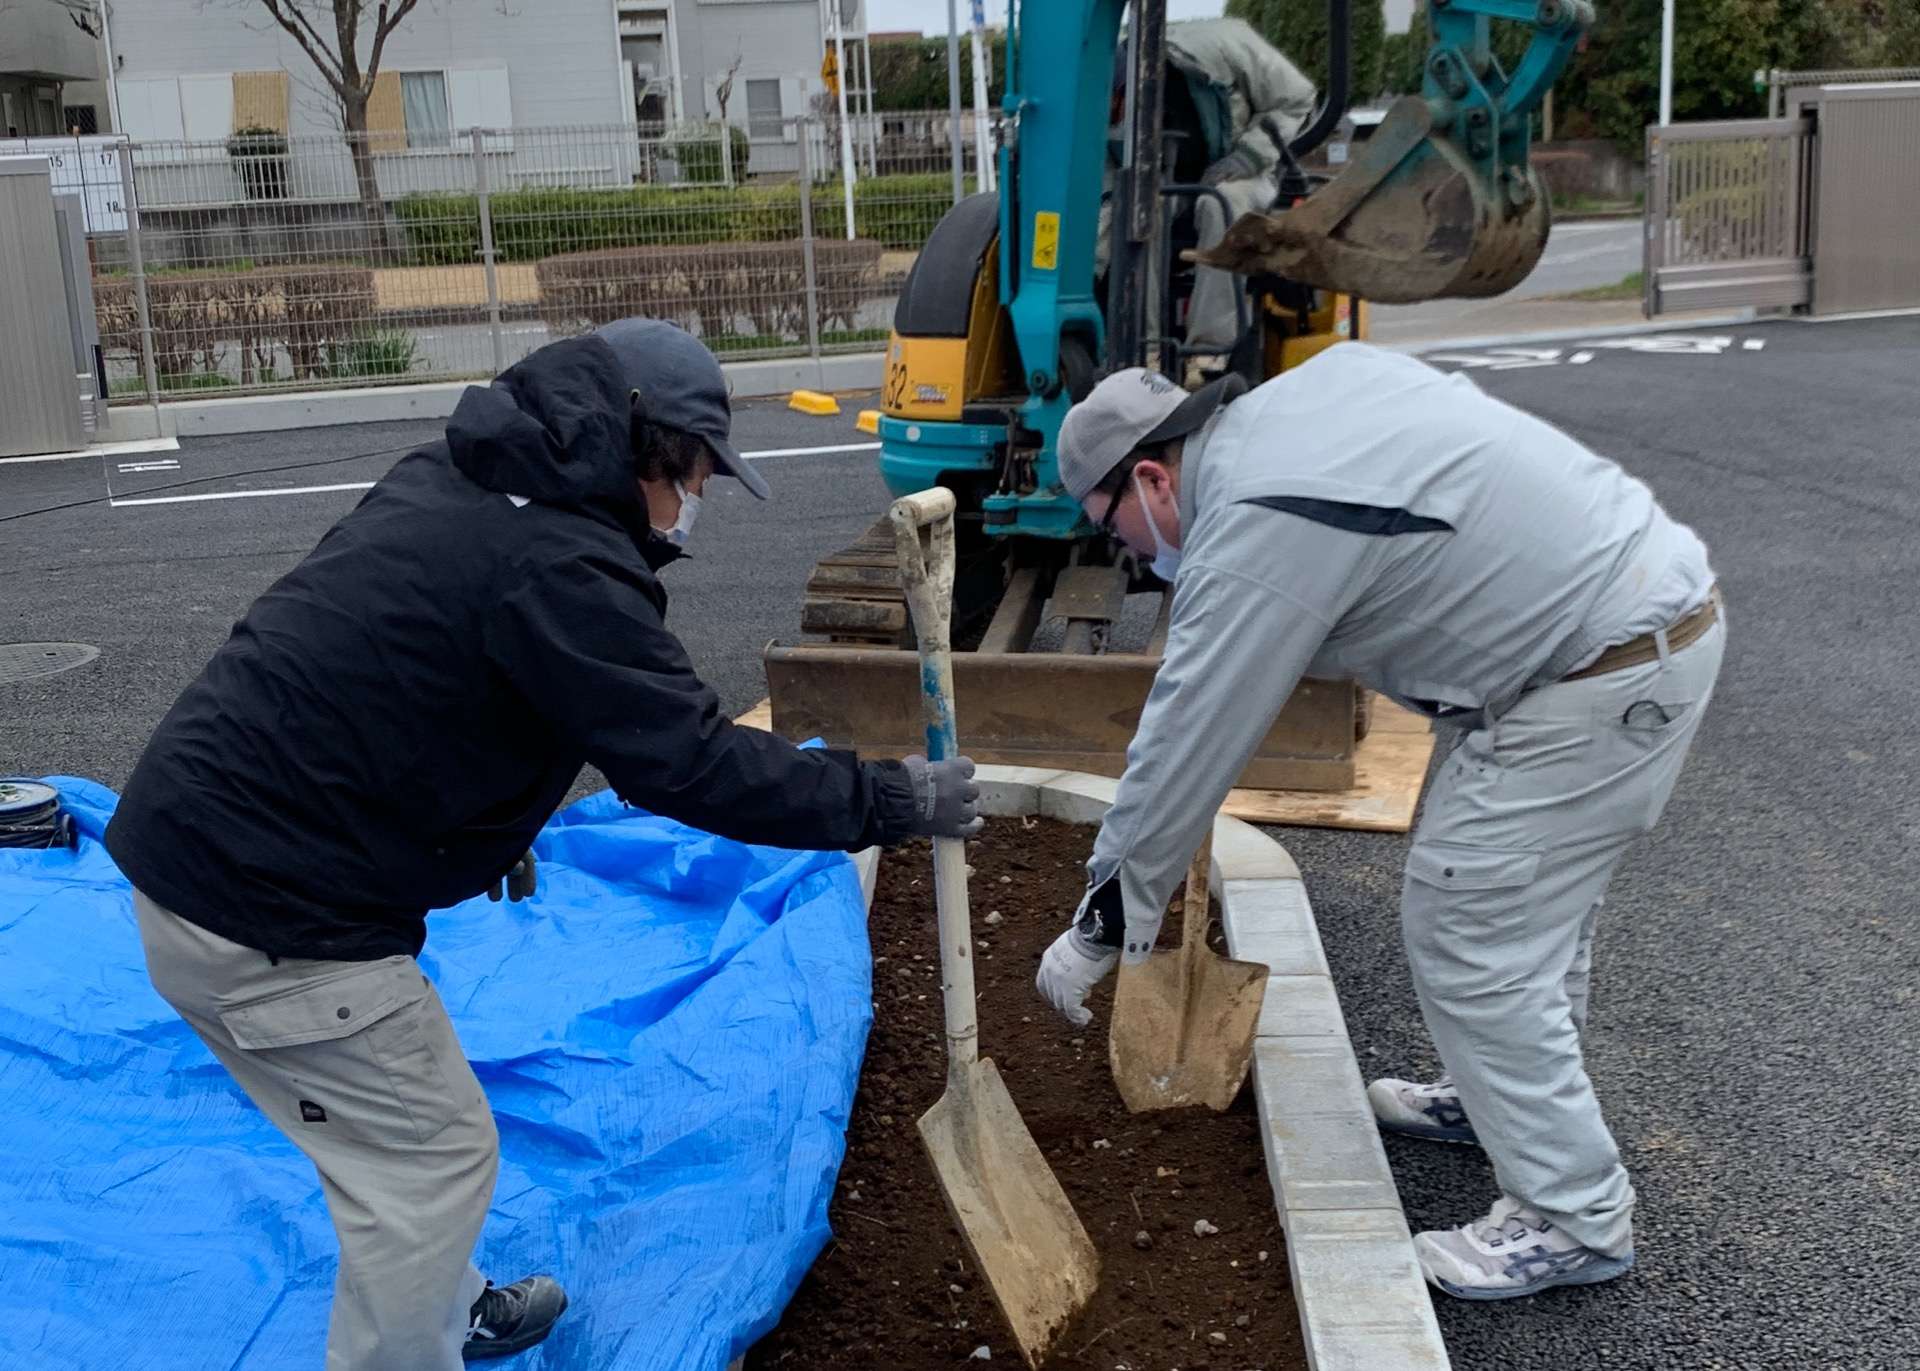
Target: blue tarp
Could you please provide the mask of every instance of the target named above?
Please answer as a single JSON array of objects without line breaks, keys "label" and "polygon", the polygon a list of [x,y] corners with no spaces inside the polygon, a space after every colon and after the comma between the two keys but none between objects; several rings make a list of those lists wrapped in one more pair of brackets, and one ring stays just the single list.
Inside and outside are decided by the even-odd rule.
[{"label": "blue tarp", "polygon": [[[541,892],[523,905],[476,900],[432,917],[423,967],[438,985],[499,1122],[503,1165],[477,1260],[498,1281],[550,1270],[567,1284],[573,1304],[548,1343],[513,1363],[516,1368],[718,1369],[770,1327],[829,1234],[826,1214],[870,1017],[870,960],[856,870],[843,855],[748,847],[623,807],[603,793],[559,813],[538,840]],[[208,1371],[319,1366],[337,1250],[310,1164],[260,1115],[147,981],[127,884],[98,841],[116,796],[90,781],[55,778],[84,833],[78,852],[0,851],[0,1363],[10,1371]]]}]

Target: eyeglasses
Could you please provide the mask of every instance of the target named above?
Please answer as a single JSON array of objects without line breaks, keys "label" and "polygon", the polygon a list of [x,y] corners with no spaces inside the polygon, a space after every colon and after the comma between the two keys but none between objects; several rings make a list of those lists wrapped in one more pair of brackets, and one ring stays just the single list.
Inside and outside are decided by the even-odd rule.
[{"label": "eyeglasses", "polygon": [[1140,458],[1130,456],[1116,469],[1120,474],[1120,479],[1105,511],[1096,524],[1097,531],[1106,536],[1116,536],[1113,521],[1124,497],[1131,485],[1131,476]]}]

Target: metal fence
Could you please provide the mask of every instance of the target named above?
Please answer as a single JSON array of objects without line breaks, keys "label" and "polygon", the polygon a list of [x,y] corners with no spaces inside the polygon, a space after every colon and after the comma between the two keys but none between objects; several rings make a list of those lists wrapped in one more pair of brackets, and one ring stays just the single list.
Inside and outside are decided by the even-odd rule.
[{"label": "metal fence", "polygon": [[1792,70],[1770,69],[1765,73],[1768,92],[1768,118],[1780,118],[1786,113],[1785,104],[1787,91],[1797,87],[1834,83],[1893,82],[1920,80],[1920,67],[1888,67],[1884,68],[1822,69]]},{"label": "metal fence", "polygon": [[1712,121],[1647,129],[1648,194],[1643,276],[1647,314],[1735,305],[1778,307],[1805,304],[1809,289],[1808,179],[1810,120],[1796,119]]},{"label": "metal fence", "polygon": [[[475,129],[410,141],[405,135],[234,138],[204,143],[78,139],[55,177],[86,194],[96,305],[114,398],[141,399],[489,377],[542,344],[634,313],[674,320],[700,335],[722,360],[877,349],[886,337],[896,296],[921,245],[952,202],[947,114],[883,114],[850,129],[856,175],[842,186],[841,130],[829,117],[766,121],[722,135],[722,125]],[[968,140],[968,189],[977,169]]]}]

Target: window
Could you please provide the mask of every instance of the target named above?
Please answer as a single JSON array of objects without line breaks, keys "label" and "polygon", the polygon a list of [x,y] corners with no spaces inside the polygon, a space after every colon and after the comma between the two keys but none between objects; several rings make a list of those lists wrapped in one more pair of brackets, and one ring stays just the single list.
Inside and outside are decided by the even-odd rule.
[{"label": "window", "polygon": [[93,136],[99,132],[97,108],[92,105],[70,105],[64,107],[64,123],[66,130],[84,136]]},{"label": "window", "polygon": [[776,139],[781,137],[784,125],[779,79],[750,79],[745,82],[747,101],[748,129],[750,137],[757,139]]},{"label": "window", "polygon": [[455,136],[476,128],[503,131],[487,133],[485,144],[487,151],[511,151],[513,115],[507,71],[504,67],[378,73],[367,105],[367,121],[371,151],[382,153],[429,149],[445,150],[455,145]]},{"label": "window", "polygon": [[400,72],[403,116],[407,148],[445,148],[450,143],[451,131],[446,77],[442,71]]}]

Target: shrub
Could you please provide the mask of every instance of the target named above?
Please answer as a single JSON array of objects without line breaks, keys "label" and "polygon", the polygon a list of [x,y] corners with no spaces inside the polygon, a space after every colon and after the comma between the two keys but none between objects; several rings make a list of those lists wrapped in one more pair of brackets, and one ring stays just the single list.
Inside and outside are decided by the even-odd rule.
[{"label": "shrub", "polygon": [[[718,351],[727,340],[736,350],[745,338],[795,341],[804,337],[806,324],[805,257],[801,243],[761,242],[669,245],[599,249],[549,257],[537,265],[543,319],[557,335],[575,334],[633,315],[670,320],[699,333]],[[860,308],[878,292],[881,244],[867,240],[817,241],[814,248],[821,330],[836,322],[850,329]]]},{"label": "shrub", "polygon": [[343,344],[328,343],[326,349],[329,359],[324,372],[329,379],[346,380],[405,375],[412,371],[417,360],[417,344],[412,334],[403,329],[385,329],[363,332]]},{"label": "shrub", "polygon": [[[769,186],[606,189],[529,188],[491,196],[495,250],[499,261],[536,261],[566,253],[655,245],[790,241],[800,236],[801,218],[798,186]],[[950,205],[950,180],[943,174],[872,177],[855,184],[855,223],[860,236],[894,250],[917,251]],[[462,265],[476,261],[480,240],[477,200],[469,194],[412,194],[397,201],[393,211],[406,230],[415,260],[423,265]],[[821,241],[844,237],[844,209],[837,184],[824,181],[813,193],[815,235]]]},{"label": "shrub", "polygon": [[[165,388],[169,378],[218,371],[222,343],[240,347],[242,384],[271,373],[275,353],[285,350],[295,379],[322,377],[330,360],[329,350],[348,344],[373,316],[375,299],[371,269],[337,262],[244,270],[153,274],[147,281],[156,370]],[[138,356],[141,347],[137,297],[130,277],[98,276],[94,283],[97,322],[105,350]]]},{"label": "shrub", "polygon": [[[716,130],[709,126],[698,126],[667,139],[663,149],[677,161],[682,179],[694,183],[719,183],[725,181],[727,169],[722,159],[720,142]],[[732,157],[731,174],[736,181],[747,176],[752,143],[745,130],[737,126],[728,125]]]}]

